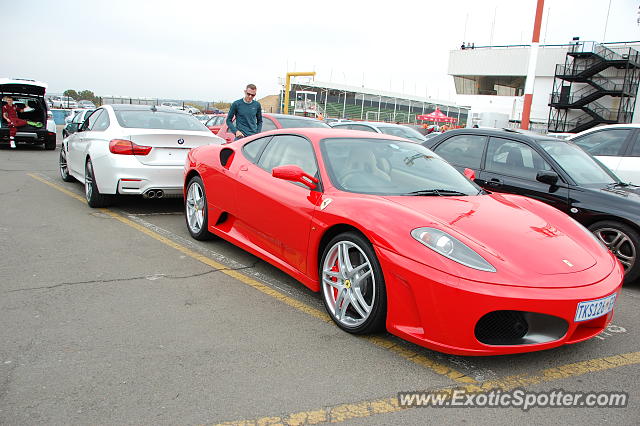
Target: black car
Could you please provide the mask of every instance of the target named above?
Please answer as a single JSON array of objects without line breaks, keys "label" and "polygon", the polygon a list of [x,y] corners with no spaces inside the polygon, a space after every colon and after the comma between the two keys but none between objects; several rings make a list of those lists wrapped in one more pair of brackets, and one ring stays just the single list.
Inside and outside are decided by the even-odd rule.
[{"label": "black car", "polygon": [[63,129],[63,137],[65,138],[69,136],[77,131],[79,127],[84,121],[95,109],[86,109],[77,112],[75,116],[71,120],[71,121],[67,123]]},{"label": "black car", "polygon": [[[32,80],[10,79],[1,78],[0,81],[0,99],[9,96],[14,100],[14,105],[18,111],[18,117],[29,122],[40,123],[40,127],[36,127],[29,124],[18,128],[15,138],[16,143],[20,144],[24,143],[29,144],[42,144],[48,150],[54,150],[56,147],[56,134],[47,130],[47,125],[48,108],[45,98],[46,84]],[[4,118],[0,118],[0,145],[4,144],[9,145],[10,135],[9,125]],[[2,100],[2,107],[6,103]]]},{"label": "black car", "polygon": [[640,248],[640,187],[624,183],[618,177],[595,158],[570,141],[514,131],[482,129],[457,129],[444,133],[425,142],[426,146],[445,159],[462,172],[467,168],[475,172],[474,181],[486,190],[524,195],[547,203],[565,212],[590,230],[618,257],[625,270],[625,282],[635,281],[640,275],[640,262],[638,255]]}]

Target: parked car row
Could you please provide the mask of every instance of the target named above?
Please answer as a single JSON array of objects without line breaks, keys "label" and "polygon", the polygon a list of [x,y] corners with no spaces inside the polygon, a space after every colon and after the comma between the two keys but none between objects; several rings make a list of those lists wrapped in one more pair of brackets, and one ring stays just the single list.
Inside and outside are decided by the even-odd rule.
[{"label": "parked car row", "polygon": [[46,101],[49,108],[72,109],[95,109],[96,107],[94,103],[88,100],[82,100],[78,101],[68,96],[54,96],[56,95],[46,97]]},{"label": "parked car row", "polygon": [[163,102],[162,101],[161,106],[172,108],[174,109],[188,112],[192,114],[198,114],[202,111],[194,107],[188,105],[182,104],[176,102],[172,102],[166,101],[168,102]]},{"label": "parked car row", "polygon": [[621,181],[613,172],[573,142],[529,134],[485,129],[456,129],[428,139],[404,126],[383,123],[343,122],[331,127],[316,119],[277,114],[263,114],[263,133],[237,140],[228,130],[224,114],[211,117],[205,125],[194,116],[170,107],[107,105],[77,117],[78,130],[64,140],[59,159],[61,179],[83,181],[87,203],[93,207],[106,206],[118,196],[135,194],[147,197],[184,196],[186,227],[194,239],[224,238],[274,265],[321,294],[327,312],[339,328],[354,334],[370,333],[382,329],[423,346],[449,353],[472,355],[517,353],[551,348],[592,338],[609,325],[621,284],[639,277],[640,188]]}]

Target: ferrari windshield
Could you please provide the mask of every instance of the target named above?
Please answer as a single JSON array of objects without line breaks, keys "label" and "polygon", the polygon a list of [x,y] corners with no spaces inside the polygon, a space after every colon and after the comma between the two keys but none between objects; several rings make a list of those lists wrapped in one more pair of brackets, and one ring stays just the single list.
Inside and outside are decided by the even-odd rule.
[{"label": "ferrari windshield", "polygon": [[613,184],[619,181],[609,170],[595,159],[573,143],[558,141],[540,141],[540,145],[565,171],[578,185],[605,184]]},{"label": "ferrari windshield", "polygon": [[481,190],[440,157],[421,145],[415,143],[390,140],[355,138],[331,138],[321,141],[321,151],[331,182],[336,188],[348,192],[384,195],[399,195],[416,196],[477,195]]}]

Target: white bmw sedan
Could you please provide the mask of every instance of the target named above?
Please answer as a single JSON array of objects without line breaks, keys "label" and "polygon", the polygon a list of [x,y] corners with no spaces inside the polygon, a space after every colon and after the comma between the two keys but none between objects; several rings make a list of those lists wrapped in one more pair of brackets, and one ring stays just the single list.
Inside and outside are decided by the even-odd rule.
[{"label": "white bmw sedan", "polygon": [[192,148],[204,145],[225,143],[223,139],[216,136],[191,114],[170,108],[138,105],[105,105],[95,110],[83,123],[76,132],[64,140],[60,153],[59,168],[62,179],[68,182],[76,179],[84,183],[87,202],[90,207],[102,207],[108,205],[118,195],[142,195],[148,198],[157,198],[182,195],[184,162],[188,151]]}]

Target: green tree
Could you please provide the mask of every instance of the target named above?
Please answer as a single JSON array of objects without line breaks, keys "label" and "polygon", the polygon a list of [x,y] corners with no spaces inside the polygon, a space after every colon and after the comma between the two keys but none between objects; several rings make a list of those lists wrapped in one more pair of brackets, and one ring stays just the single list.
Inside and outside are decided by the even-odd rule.
[{"label": "green tree", "polygon": [[76,100],[78,100],[79,94],[75,91],[77,90],[70,89],[66,89],[63,94],[64,96],[68,96]]},{"label": "green tree", "polygon": [[83,90],[78,93],[79,99],[80,100],[89,100],[93,102],[96,98],[94,93],[92,91],[88,90]]},{"label": "green tree", "polygon": [[88,100],[95,104],[96,106],[101,105],[100,99],[96,96],[95,96],[94,92],[93,92],[89,90],[83,90],[79,92],[79,100]]}]

